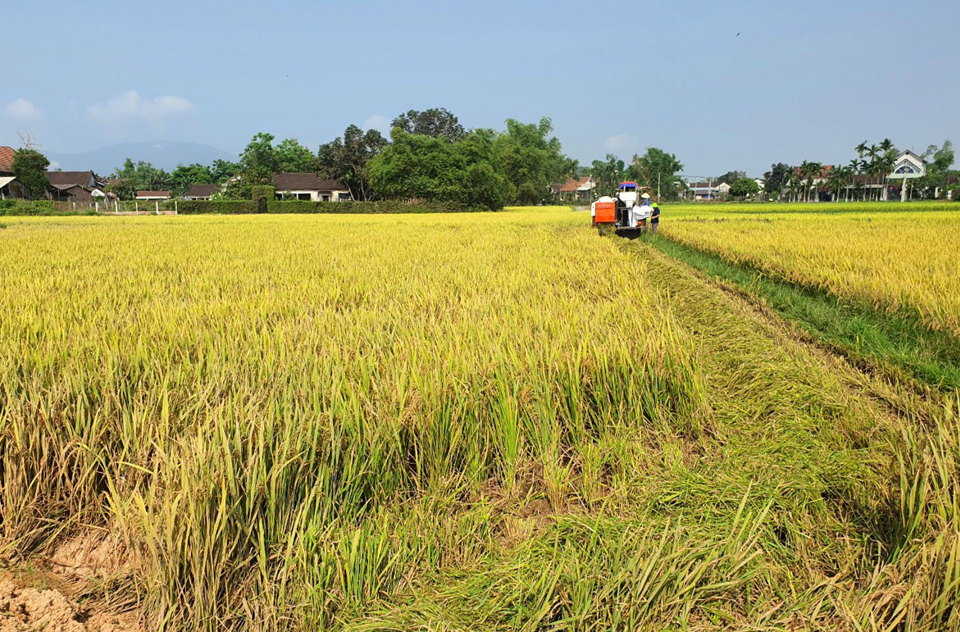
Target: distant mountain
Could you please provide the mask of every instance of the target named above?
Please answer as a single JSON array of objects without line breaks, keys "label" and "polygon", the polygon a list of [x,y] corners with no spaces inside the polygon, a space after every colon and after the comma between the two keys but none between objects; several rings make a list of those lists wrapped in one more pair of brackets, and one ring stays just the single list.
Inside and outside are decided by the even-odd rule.
[{"label": "distant mountain", "polygon": [[179,164],[187,164],[198,163],[208,165],[217,159],[237,161],[238,157],[211,146],[195,143],[167,141],[151,141],[147,142],[111,145],[97,150],[79,153],[66,153],[50,152],[46,154],[51,162],[52,168],[58,168],[65,171],[79,171],[92,170],[101,176],[106,176],[122,165],[126,158],[131,158],[134,162],[143,161],[149,162],[156,167],[171,171]]}]

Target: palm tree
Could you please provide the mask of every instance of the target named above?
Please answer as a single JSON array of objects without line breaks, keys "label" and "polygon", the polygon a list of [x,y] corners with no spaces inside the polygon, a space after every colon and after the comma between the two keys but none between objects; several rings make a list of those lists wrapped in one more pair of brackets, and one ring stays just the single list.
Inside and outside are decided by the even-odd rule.
[{"label": "palm tree", "polygon": [[791,177],[790,184],[791,182],[791,191],[792,201],[797,202],[801,201],[801,193],[803,190],[803,180],[801,175],[798,173]]},{"label": "palm tree", "polygon": [[[882,153],[879,160],[880,168],[881,184],[885,185],[887,174],[891,172],[899,152],[889,138],[886,138],[880,143],[879,148]],[[886,191],[886,187],[883,185],[883,190]]]},{"label": "palm tree", "polygon": [[[860,166],[860,161],[853,159],[846,168],[848,175],[848,179],[850,183],[854,182],[856,174],[859,172]],[[849,190],[848,188],[847,197],[847,201],[849,201]]]},{"label": "palm tree", "polygon": [[851,196],[856,173],[856,169],[849,165],[843,167],[845,179],[845,202],[851,202]]},{"label": "palm tree", "polygon": [[800,187],[800,176],[793,170],[785,183],[785,186],[788,192],[789,202],[797,202],[796,195]]},{"label": "palm tree", "polygon": [[862,161],[864,153],[867,151],[868,145],[867,141],[865,140],[855,147],[855,151],[857,152],[859,161]]},{"label": "palm tree", "polygon": [[[879,155],[879,148],[875,145],[870,145],[866,151],[869,161],[865,169],[866,172],[874,176],[875,176],[879,170],[878,163]],[[877,191],[877,200],[879,200],[879,188]]]},{"label": "palm tree", "polygon": [[[884,138],[880,145],[880,149],[883,153],[880,160],[881,168],[881,181],[885,186],[887,181],[887,174],[893,171],[893,167],[897,162],[897,157],[900,153],[889,138]],[[904,178],[902,186],[906,186],[907,182]],[[886,191],[886,185],[883,190]]]},{"label": "palm tree", "polygon": [[[840,201],[840,190],[848,185],[852,178],[852,171],[850,167],[846,166],[837,166],[832,171],[829,178],[830,186],[835,192],[835,201]],[[847,197],[849,197],[849,193],[847,189]]]},{"label": "palm tree", "polygon": [[815,178],[821,177],[823,168],[822,164],[818,162],[808,161],[803,161],[800,170],[802,176],[806,177],[805,201],[810,201],[810,191],[813,187],[813,182]]},{"label": "palm tree", "polygon": [[[798,169],[798,180],[805,183],[809,176],[809,171],[810,161],[804,160]],[[803,186],[803,200],[804,202],[808,201],[809,194],[809,190],[808,186]]]}]

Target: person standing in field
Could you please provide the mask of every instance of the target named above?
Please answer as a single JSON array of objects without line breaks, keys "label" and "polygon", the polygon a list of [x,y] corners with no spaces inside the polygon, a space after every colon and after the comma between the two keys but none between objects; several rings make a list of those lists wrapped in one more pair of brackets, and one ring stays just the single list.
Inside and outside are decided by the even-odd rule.
[{"label": "person standing in field", "polygon": [[640,222],[643,218],[648,217],[651,210],[650,203],[651,202],[649,194],[645,193],[641,193],[641,200],[643,201],[635,204],[632,210],[631,227],[638,227]]},{"label": "person standing in field", "polygon": [[652,205],[652,209],[650,222],[651,232],[654,234],[656,234],[658,227],[660,216],[660,208],[658,203],[654,202]]}]

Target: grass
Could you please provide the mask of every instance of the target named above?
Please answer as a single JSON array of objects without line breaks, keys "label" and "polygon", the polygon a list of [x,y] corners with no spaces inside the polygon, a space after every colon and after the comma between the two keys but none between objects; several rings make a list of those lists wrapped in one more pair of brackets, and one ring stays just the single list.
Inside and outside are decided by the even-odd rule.
[{"label": "grass", "polygon": [[868,214],[875,217],[890,214],[938,212],[960,212],[960,203],[949,201],[921,201],[904,203],[896,202],[881,203],[873,202],[802,203],[700,203],[666,204],[664,208],[672,218],[696,219],[749,218],[774,217],[784,215],[817,216],[821,215],[836,216]]},{"label": "grass", "polygon": [[29,218],[0,236],[0,548],[20,561],[40,558],[67,535],[93,524],[119,534],[133,553],[128,590],[150,629],[551,630],[618,629],[661,630],[955,630],[959,424],[953,408],[916,403],[903,418],[869,393],[884,386],[781,335],[738,302],[648,245],[598,238],[584,215],[562,207],[470,216]]},{"label": "grass", "polygon": [[960,338],[960,267],[953,253],[960,251],[960,213],[936,211],[853,213],[837,216],[826,213],[785,213],[768,216],[747,216],[725,221],[674,221],[664,228],[664,234],[685,244],[720,255],[731,262],[747,264],[786,281],[825,290],[837,298],[868,302],[883,310],[914,312],[928,327],[951,331]]},{"label": "grass", "polygon": [[912,314],[878,309],[873,305],[863,302],[839,301],[826,291],[780,280],[750,266],[726,261],[721,256],[661,237],[646,240],[650,245],[710,276],[732,284],[740,290],[761,298],[784,319],[797,324],[819,341],[840,350],[857,361],[865,361],[879,368],[907,374],[926,384],[939,388],[960,389],[960,340],[949,332],[933,330]]}]

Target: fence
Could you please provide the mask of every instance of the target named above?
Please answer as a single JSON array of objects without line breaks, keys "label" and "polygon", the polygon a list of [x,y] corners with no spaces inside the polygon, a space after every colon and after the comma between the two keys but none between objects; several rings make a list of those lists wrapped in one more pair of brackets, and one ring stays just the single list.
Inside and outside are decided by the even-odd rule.
[{"label": "fence", "polygon": [[86,213],[92,211],[99,214],[108,215],[112,214],[123,215],[170,214],[176,214],[180,205],[185,203],[181,200],[147,201],[127,200],[123,201],[104,199],[88,202],[53,202],[54,208],[57,212],[66,213]]},{"label": "fence", "polygon": [[[63,215],[68,214],[129,215],[222,214],[254,214],[265,211],[252,200],[219,200],[213,201],[159,200],[149,201],[101,199],[88,202],[39,201],[7,200],[0,203],[0,215]],[[488,212],[488,209],[468,206],[459,203],[424,200],[392,200],[368,202],[326,202],[269,200],[265,210],[268,214],[398,214]]]}]

